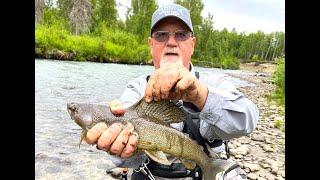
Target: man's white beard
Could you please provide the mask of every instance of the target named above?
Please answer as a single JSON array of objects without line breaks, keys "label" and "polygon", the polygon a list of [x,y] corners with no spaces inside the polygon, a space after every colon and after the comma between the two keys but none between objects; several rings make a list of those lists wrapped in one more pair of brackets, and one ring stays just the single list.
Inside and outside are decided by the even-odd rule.
[{"label": "man's white beard", "polygon": [[160,68],[163,64],[168,63],[181,63],[182,66],[183,64],[183,62],[181,58],[177,56],[178,57],[170,57],[166,56],[162,58],[160,62]]}]

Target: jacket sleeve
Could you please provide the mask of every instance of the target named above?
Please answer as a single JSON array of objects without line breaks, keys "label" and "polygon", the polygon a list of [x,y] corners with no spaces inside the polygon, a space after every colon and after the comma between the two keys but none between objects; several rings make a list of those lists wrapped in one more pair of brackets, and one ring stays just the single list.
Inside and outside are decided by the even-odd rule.
[{"label": "jacket sleeve", "polygon": [[220,139],[227,140],[249,134],[254,130],[257,124],[259,117],[259,112],[257,106],[250,100],[245,97],[242,93],[237,90],[233,84],[229,81],[227,81],[225,76],[209,75],[204,74],[200,77],[200,81],[207,85],[209,93],[205,104],[202,110],[199,115],[200,121],[200,132],[204,138],[209,140]]},{"label": "jacket sleeve", "polygon": [[126,86],[126,87],[119,100],[122,104],[124,108],[128,108],[129,107],[138,101],[144,96],[146,84],[147,84],[146,79],[146,75],[143,75],[129,82]]}]

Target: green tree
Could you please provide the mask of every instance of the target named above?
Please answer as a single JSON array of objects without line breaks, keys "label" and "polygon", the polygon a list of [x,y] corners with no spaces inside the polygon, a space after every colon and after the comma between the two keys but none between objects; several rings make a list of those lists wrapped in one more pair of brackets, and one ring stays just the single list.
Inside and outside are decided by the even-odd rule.
[{"label": "green tree", "polygon": [[212,59],[217,56],[216,51],[213,46],[215,40],[213,26],[213,15],[209,14],[209,17],[205,19],[204,20],[203,25],[202,23],[199,29],[199,32],[196,37],[197,39],[197,44],[195,50],[194,58],[199,60],[200,61],[206,61],[211,62],[208,64],[212,64],[214,60]]},{"label": "green tree", "polygon": [[90,1],[92,5],[92,13],[93,23],[92,27],[93,29],[97,27],[101,23],[106,24],[107,27],[116,27],[117,23],[117,19],[118,15],[117,13],[116,4],[115,0],[90,0]]},{"label": "green tree", "polygon": [[137,35],[138,36],[140,41],[144,43],[149,35],[150,35],[151,19],[153,12],[156,10],[157,6],[155,0],[132,0],[131,4],[131,8],[128,9],[127,16],[126,26],[127,31]]},{"label": "green tree", "polygon": [[192,22],[193,26],[193,27],[197,29],[201,24],[202,26],[202,18],[201,13],[203,9],[204,5],[201,0],[175,0],[174,2],[188,9],[189,9]]},{"label": "green tree", "polygon": [[69,19],[69,15],[72,9],[74,1],[72,0],[57,0],[57,6],[59,10],[59,13],[63,18],[68,19]]}]

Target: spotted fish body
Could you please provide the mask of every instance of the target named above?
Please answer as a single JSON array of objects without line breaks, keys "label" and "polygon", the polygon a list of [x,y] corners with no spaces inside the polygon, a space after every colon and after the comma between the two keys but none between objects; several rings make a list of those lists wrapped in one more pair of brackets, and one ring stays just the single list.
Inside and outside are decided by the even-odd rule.
[{"label": "spotted fish body", "polygon": [[148,103],[141,99],[138,103],[127,109],[125,114],[121,117],[117,117],[112,114],[108,106],[89,104],[82,104],[72,103],[68,104],[68,111],[71,117],[77,124],[83,128],[85,132],[99,122],[105,122],[108,126],[115,122],[121,122],[125,124],[129,121],[133,125],[135,130],[139,136],[137,147],[139,151],[158,152],[160,151],[182,159],[183,160],[187,160],[198,164],[202,170],[205,180],[214,179],[217,173],[226,169],[231,164],[226,161],[215,159],[219,156],[214,157],[210,157],[205,154],[200,145],[183,133],[174,129],[169,126],[170,123],[174,123],[181,122],[184,118],[184,112],[172,103],[169,101],[163,101]]}]

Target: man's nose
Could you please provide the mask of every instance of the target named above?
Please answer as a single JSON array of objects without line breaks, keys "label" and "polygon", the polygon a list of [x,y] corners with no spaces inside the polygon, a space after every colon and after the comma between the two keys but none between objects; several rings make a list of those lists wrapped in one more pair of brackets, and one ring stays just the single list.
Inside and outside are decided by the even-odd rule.
[{"label": "man's nose", "polygon": [[178,44],[178,43],[175,38],[174,35],[175,34],[171,34],[170,33],[169,38],[167,42],[167,46],[173,47],[171,46],[177,46]]}]

